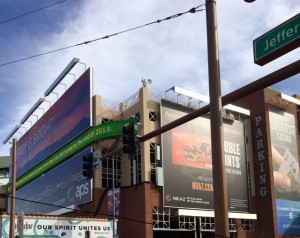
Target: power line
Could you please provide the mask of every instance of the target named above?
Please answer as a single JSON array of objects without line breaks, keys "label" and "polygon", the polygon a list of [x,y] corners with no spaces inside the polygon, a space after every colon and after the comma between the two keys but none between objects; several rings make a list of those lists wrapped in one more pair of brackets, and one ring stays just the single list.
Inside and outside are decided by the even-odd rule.
[{"label": "power line", "polygon": [[200,7],[205,5],[206,4],[201,4],[200,6],[194,7],[189,10],[185,12],[179,13],[173,15],[160,20],[158,20],[128,29],[112,34],[101,37],[91,40],[86,41],[76,44],[60,48],[46,52],[34,55],[16,60],[0,64],[0,67],[7,65],[34,58],[49,54],[60,51],[79,46],[85,45],[101,40],[107,39],[111,37],[125,33],[142,28],[153,24],[160,23],[164,21],[171,20],[175,18],[179,17],[188,13],[194,13],[206,10],[202,9],[196,10]]},{"label": "power line", "polygon": [[38,9],[31,11],[15,17],[10,18],[1,22],[0,23],[1,24],[3,24],[10,21],[20,18],[33,13],[40,11],[53,6],[58,4],[62,4],[60,3],[64,2],[68,0],[62,0],[62,1],[54,3],[55,4],[48,5]]},{"label": "power line", "polygon": [[[101,213],[97,212],[97,213],[84,210],[77,209],[61,206],[47,203],[38,201],[34,201],[22,198],[13,197],[9,195],[1,194],[2,199],[3,198],[7,197],[14,198],[21,201],[33,203],[39,204],[47,206],[50,206],[62,209],[70,210],[70,212],[80,212],[88,214],[93,214],[94,216],[96,215],[105,216],[107,217],[111,215],[107,213]],[[121,216],[119,216],[115,217],[118,219],[122,219],[134,222],[146,224],[152,224],[152,223],[144,221],[134,219]]]}]

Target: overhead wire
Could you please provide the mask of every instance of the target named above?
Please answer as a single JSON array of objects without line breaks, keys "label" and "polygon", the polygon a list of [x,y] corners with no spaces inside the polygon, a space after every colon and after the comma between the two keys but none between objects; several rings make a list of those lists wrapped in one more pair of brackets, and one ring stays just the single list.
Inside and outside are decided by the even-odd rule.
[{"label": "overhead wire", "polygon": [[[206,4],[201,4],[200,6],[194,7],[187,11],[180,13],[175,14],[162,19],[161,19],[128,29],[112,34],[101,37],[91,40],[68,46],[57,49],[42,53],[31,56],[17,60],[1,64],[0,65],[1,66],[7,65],[15,63],[33,58],[64,50],[78,46],[84,45],[101,40],[107,39],[111,37],[129,32],[135,30],[154,24],[161,23],[161,22],[173,19],[179,17],[188,13],[194,13],[206,10],[204,9],[197,9],[199,8],[205,5]],[[72,211],[77,211],[85,213],[92,213],[95,215],[101,215],[108,216],[108,214],[98,213],[75,209],[56,205],[46,203],[37,201],[32,201],[27,199],[19,198],[15,197],[15,199],[22,200],[22,201],[35,203],[49,206],[53,206],[59,208],[63,208]],[[118,219],[123,219],[135,222],[143,223],[148,224],[149,222],[142,221],[134,219],[118,216]],[[0,23],[1,24],[8,21],[30,14],[31,13],[27,13],[17,17],[9,19],[5,21]],[[51,6],[55,4],[53,4],[40,9],[39,10],[41,10],[45,8]],[[56,5],[67,0],[63,0],[63,1],[55,3]],[[37,11],[39,11],[37,10],[30,12],[32,13]],[[11,196],[7,195],[7,197],[11,197],[12,198]]]},{"label": "overhead wire", "polygon": [[197,9],[199,8],[205,5],[206,4],[201,4],[200,6],[194,7],[187,11],[180,13],[175,14],[162,19],[161,19],[151,22],[138,26],[127,29],[122,31],[97,38],[72,45],[60,48],[42,53],[30,56],[16,60],[0,64],[0,67],[18,62],[23,61],[42,56],[56,52],[80,46],[85,45],[101,40],[108,39],[111,37],[126,33],[135,30],[154,24],[161,23],[161,22],[173,19],[179,17],[188,13],[194,13],[206,10],[204,9]]},{"label": "overhead wire", "polygon": [[[69,210],[71,212],[80,212],[88,214],[93,214],[94,216],[98,215],[102,216],[106,216],[107,217],[111,215],[107,213],[101,213],[97,212],[97,213],[84,210],[83,210],[72,208],[56,205],[43,202],[38,201],[34,201],[27,199],[15,197],[8,195],[6,195],[2,194],[1,197],[3,198],[7,197],[14,198],[17,200],[23,201],[26,202],[34,203],[43,205],[48,206],[56,207],[57,208]],[[116,219],[122,219],[134,222],[146,224],[153,224],[150,222],[148,222],[135,219],[125,217],[121,216],[116,216]]]},{"label": "overhead wire", "polygon": [[29,12],[23,14],[15,17],[10,18],[6,20],[0,22],[0,24],[3,24],[16,19],[20,18],[33,13],[40,11],[53,6],[60,4],[68,0],[63,0],[58,2],[57,2],[43,7]]}]

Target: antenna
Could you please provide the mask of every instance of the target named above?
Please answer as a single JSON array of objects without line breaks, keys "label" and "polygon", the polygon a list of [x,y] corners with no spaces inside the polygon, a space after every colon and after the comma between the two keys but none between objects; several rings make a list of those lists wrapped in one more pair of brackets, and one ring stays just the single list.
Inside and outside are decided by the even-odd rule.
[{"label": "antenna", "polygon": [[152,84],[152,80],[150,79],[144,79],[143,76],[141,81],[144,88],[145,87],[148,85],[146,84]]}]

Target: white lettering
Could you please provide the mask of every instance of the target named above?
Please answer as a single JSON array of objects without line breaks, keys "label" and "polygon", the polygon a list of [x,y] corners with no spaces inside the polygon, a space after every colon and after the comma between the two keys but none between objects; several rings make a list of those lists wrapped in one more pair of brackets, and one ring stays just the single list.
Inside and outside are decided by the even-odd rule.
[{"label": "white lettering", "polygon": [[267,191],[266,187],[261,187],[260,190],[260,194],[263,198],[264,197],[267,195]]},{"label": "white lettering", "polygon": [[81,196],[87,195],[89,191],[88,182],[87,183],[79,185],[80,186],[76,186],[76,197],[80,199],[83,197]]},{"label": "white lettering", "polygon": [[298,28],[300,24],[298,24],[293,27],[295,28],[282,29],[282,31],[277,33],[276,37],[274,37],[270,39],[266,39],[265,42],[265,46],[264,51],[269,50],[269,48],[276,47],[276,45],[277,45],[283,42],[284,44],[284,41],[288,41],[290,39],[287,39],[293,36],[293,35],[298,33]]},{"label": "white lettering", "polygon": [[263,162],[266,158],[264,154],[265,150],[264,149],[264,144],[263,135],[262,131],[260,127],[262,121],[262,117],[260,116],[259,116],[255,118],[257,130],[256,133],[256,138],[257,138],[256,142],[257,146],[256,145],[257,153],[257,162],[261,162],[259,164],[260,168],[259,175],[259,185],[261,186],[259,190],[260,192],[260,196],[263,197],[267,196],[267,188],[263,185],[267,184],[267,177],[265,171],[265,162]]}]

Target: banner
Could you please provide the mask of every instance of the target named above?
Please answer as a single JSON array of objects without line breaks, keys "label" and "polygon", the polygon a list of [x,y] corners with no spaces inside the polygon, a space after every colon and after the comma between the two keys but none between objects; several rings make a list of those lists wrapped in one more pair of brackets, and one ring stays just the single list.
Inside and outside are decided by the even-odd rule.
[{"label": "banner", "polygon": [[120,188],[118,188],[108,191],[108,214],[109,220],[118,219],[120,212]]},{"label": "banner", "polygon": [[[75,205],[86,203],[92,200],[92,180],[86,178],[82,176],[82,157],[91,152],[91,148],[88,148],[40,177],[20,189],[16,193],[16,209],[17,213],[22,212],[26,214],[48,214],[61,209],[69,207],[75,207]],[[65,213],[73,211],[66,209]]]},{"label": "banner", "polygon": [[[122,134],[122,130],[123,126],[132,121],[132,118],[127,120],[113,121],[98,125],[90,128],[78,136],[76,138],[44,160],[32,169],[27,172],[18,178],[16,184],[16,188],[18,188],[29,182],[33,180],[37,177],[41,175],[67,159],[74,154],[86,147],[97,141],[121,136]],[[11,192],[11,187],[8,187],[8,191]]]},{"label": "banner", "polygon": [[16,162],[17,172],[17,177],[19,177],[49,156],[77,136],[83,132],[91,126],[91,84],[90,71],[88,68],[85,72],[45,113],[17,142],[17,158]]},{"label": "banner", "polygon": [[[213,196],[214,191],[212,173],[212,164],[210,124],[210,120],[207,116],[203,116],[186,123],[165,133],[162,135],[164,182],[164,206],[187,208],[214,209]],[[243,123],[237,121],[227,120],[224,123],[224,146],[226,175],[228,187],[228,205],[230,211],[249,212],[247,182],[246,165]],[[166,125],[172,121],[185,115],[192,110],[166,101],[161,101],[161,119],[162,125]]]},{"label": "banner", "polygon": [[[84,219],[79,220],[63,218],[59,219],[35,218],[37,219],[24,217],[23,228],[22,227],[24,237],[52,237],[75,238],[82,238],[86,237],[95,238],[112,238],[113,234],[112,230],[113,224],[112,222],[97,220],[88,219],[82,220]],[[0,235],[3,238],[10,238],[9,234],[10,222],[10,218],[2,218],[2,222],[1,226]]]},{"label": "banner", "polygon": [[295,118],[292,114],[271,108],[269,108],[270,131],[272,151],[272,160],[274,183],[276,203],[276,209],[278,232],[280,234],[300,235],[300,185],[299,162],[297,144]]}]

